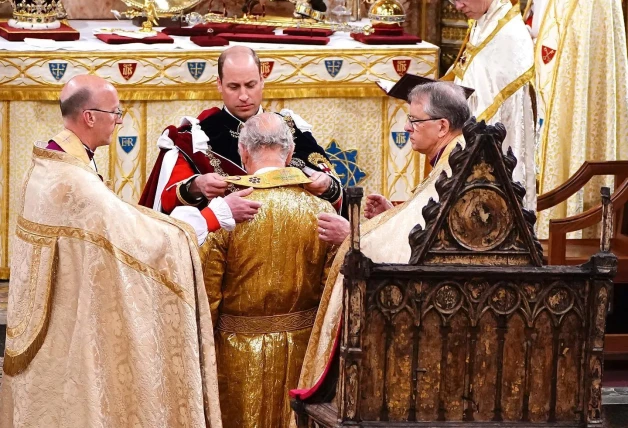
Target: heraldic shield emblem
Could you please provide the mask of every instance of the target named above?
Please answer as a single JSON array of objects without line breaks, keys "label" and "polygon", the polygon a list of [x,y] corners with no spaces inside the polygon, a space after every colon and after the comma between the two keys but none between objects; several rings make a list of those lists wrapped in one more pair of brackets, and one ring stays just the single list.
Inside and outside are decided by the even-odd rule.
[{"label": "heraldic shield emblem", "polygon": [[401,149],[406,145],[409,139],[409,132],[391,132],[392,137],[393,141],[398,148]]},{"label": "heraldic shield emblem", "polygon": [[393,59],[392,62],[393,62],[393,66],[396,72],[400,77],[404,75],[408,70],[410,66],[411,62],[411,59]]},{"label": "heraldic shield emblem", "polygon": [[137,63],[118,63],[118,67],[121,75],[124,79],[128,81],[134,74],[137,66]]},{"label": "heraldic shield emblem", "polygon": [[324,61],[326,69],[328,73],[332,78],[336,77],[342,67],[343,63],[343,60],[326,60]]},{"label": "heraldic shield emblem", "polygon": [[263,61],[259,63],[261,68],[261,73],[264,79],[268,78],[269,76],[272,72],[274,64],[274,61]]},{"label": "heraldic shield emblem", "polygon": [[48,62],[49,69],[51,74],[56,81],[60,81],[63,77],[67,69],[67,63],[54,62],[50,62],[49,64]]},{"label": "heraldic shield emblem", "polygon": [[131,152],[136,145],[137,141],[137,136],[119,136],[118,139],[119,144],[123,151],[127,154]]},{"label": "heraldic shield emblem", "polygon": [[198,80],[202,75],[205,69],[206,63],[205,61],[190,61],[186,63],[191,76],[196,80]]}]

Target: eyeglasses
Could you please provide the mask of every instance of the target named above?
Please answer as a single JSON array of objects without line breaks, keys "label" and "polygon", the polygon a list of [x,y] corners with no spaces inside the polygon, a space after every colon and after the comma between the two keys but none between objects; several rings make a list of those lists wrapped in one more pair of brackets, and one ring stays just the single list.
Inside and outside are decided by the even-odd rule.
[{"label": "eyeglasses", "polygon": [[439,118],[419,119],[414,119],[413,116],[409,115],[407,115],[407,122],[410,123],[414,130],[415,129],[416,130],[414,123],[420,123],[429,121],[440,120],[445,118]]},{"label": "eyeglasses", "polygon": [[93,108],[89,108],[84,110],[85,111],[95,111],[107,113],[116,115],[117,117],[117,119],[121,119],[123,115],[123,111],[119,108],[118,108],[113,111],[109,111]]},{"label": "eyeglasses", "polygon": [[456,7],[456,3],[461,3],[464,1],[462,0],[448,0],[448,1],[452,6]]}]

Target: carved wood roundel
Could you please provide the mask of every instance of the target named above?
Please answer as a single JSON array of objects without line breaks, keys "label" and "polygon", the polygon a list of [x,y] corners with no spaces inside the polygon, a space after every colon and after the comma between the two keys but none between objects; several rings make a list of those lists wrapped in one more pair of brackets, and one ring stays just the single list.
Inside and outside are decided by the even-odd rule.
[{"label": "carved wood roundel", "polygon": [[506,202],[500,193],[493,189],[485,187],[476,187],[465,191],[456,202],[449,213],[449,223],[452,236],[463,247],[473,251],[488,251],[500,245],[507,237],[512,227],[513,218]]}]

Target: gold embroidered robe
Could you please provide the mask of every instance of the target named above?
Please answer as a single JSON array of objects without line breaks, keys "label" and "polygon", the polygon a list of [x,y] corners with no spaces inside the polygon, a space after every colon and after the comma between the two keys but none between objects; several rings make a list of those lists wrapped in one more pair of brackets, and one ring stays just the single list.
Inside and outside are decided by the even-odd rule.
[{"label": "gold embroidered robe", "polygon": [[[439,196],[434,185],[443,171],[450,177],[452,172],[448,161],[451,153],[458,144],[463,149],[467,146],[463,136],[459,135],[450,142],[428,176],[415,190],[411,199],[377,216],[361,225],[360,249],[363,253],[377,263],[408,263],[411,253],[408,237],[412,228],[418,224],[425,228],[426,224],[421,211],[430,200],[439,201]],[[342,316],[343,282],[344,276],[339,272],[349,247],[349,239],[345,241],[339,248],[329,273],[306,353],[299,381],[298,391],[294,391],[295,395],[308,394],[321,380],[331,361],[332,351],[338,336]]]},{"label": "gold embroidered robe", "polygon": [[206,252],[204,263],[205,282],[213,318],[217,327],[215,336],[221,406],[224,426],[236,428],[286,428],[293,417],[289,404],[288,391],[296,387],[316,310],[335,248],[318,238],[316,215],[322,212],[335,213],[332,205],[296,186],[286,186],[266,189],[256,189],[249,198],[263,203],[261,209],[252,221],[238,224],[233,232],[220,231],[210,235],[201,250]]},{"label": "gold embroidered robe", "polygon": [[[535,14],[534,20],[541,23],[536,44],[535,60],[539,134],[539,193],[546,193],[558,187],[577,171],[584,161],[628,160],[628,65],[625,29],[620,0],[547,0],[542,18]],[[581,192],[555,207],[540,213],[538,236],[548,238],[549,219],[569,217],[582,212],[600,203],[600,186],[613,186],[613,177],[598,176],[591,179]],[[589,228],[582,232],[582,237],[591,238],[599,236],[598,228]]]},{"label": "gold embroidered robe", "polygon": [[107,188],[89,164],[89,159],[79,139],[67,130],[54,139],[66,152],[53,151],[35,146],[30,167],[21,192],[22,202],[13,243],[4,372],[0,394],[0,427],[204,427],[221,428],[212,326],[195,235],[188,226],[148,209],[125,203]]}]

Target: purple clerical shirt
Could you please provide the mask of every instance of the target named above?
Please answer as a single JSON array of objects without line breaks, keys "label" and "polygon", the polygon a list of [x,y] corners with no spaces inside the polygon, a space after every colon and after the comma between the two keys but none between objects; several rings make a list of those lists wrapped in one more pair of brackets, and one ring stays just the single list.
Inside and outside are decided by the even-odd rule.
[{"label": "purple clerical shirt", "polygon": [[[65,152],[62,147],[59,146],[55,141],[51,140],[47,143],[46,149],[56,151]],[[92,160],[94,155],[94,152],[84,146],[85,149],[89,159]],[[100,178],[104,181],[102,176],[101,175],[97,173]]]}]

